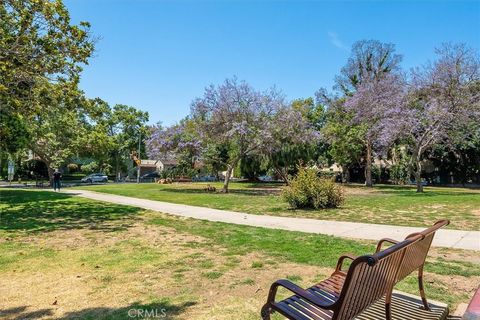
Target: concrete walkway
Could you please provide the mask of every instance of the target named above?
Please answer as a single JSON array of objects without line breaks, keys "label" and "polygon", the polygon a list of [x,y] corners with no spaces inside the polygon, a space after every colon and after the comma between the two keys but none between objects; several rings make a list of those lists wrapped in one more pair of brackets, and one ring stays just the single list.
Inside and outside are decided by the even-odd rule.
[{"label": "concrete walkway", "polygon": [[[265,215],[258,215],[222,210],[156,201],[81,190],[64,190],[62,192],[90,199],[138,207],[150,210],[157,211],[173,215],[198,219],[267,228],[323,234],[356,239],[376,240],[386,237],[401,240],[411,233],[423,230],[422,228],[373,224],[322,220],[302,218],[281,217]],[[433,246],[480,251],[480,231],[466,231],[441,229],[436,234],[433,242]]]}]

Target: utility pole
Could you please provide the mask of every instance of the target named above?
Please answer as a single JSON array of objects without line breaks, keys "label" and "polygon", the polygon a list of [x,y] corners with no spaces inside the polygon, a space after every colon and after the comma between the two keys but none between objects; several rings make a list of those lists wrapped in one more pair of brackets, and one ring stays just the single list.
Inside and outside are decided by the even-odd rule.
[{"label": "utility pole", "polygon": [[139,162],[137,164],[137,183],[140,183],[140,173],[141,155],[141,132],[140,130],[139,134],[138,155]]}]

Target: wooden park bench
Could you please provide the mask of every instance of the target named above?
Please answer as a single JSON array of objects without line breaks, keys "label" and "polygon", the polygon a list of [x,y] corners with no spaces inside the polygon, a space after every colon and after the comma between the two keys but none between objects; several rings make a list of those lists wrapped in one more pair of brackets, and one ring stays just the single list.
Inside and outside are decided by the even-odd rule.
[{"label": "wooden park bench", "polygon": [[[439,221],[433,226],[419,233],[410,234],[405,240],[400,242],[390,239],[383,239],[379,241],[376,252],[372,255],[356,257],[349,255],[344,255],[339,258],[335,271],[329,278],[305,290],[291,282],[287,280],[279,280],[273,283],[270,289],[266,304],[262,308],[261,315],[264,320],[270,319],[270,314],[275,311],[291,319],[307,320],[352,319],[373,303],[385,296],[385,319],[391,319],[391,299],[393,288],[396,283],[415,270],[419,269],[419,285],[423,303],[428,308],[423,289],[423,266],[435,232],[441,227],[449,223],[445,221]],[[279,286],[295,294],[278,302],[274,300]],[[347,271],[341,270],[345,259],[353,260]],[[383,243],[392,243],[392,246],[382,250]]]},{"label": "wooden park bench", "polygon": [[[413,245],[408,247],[404,258],[397,276],[396,283],[400,282],[402,280],[415,271],[418,270],[418,279],[419,291],[425,310],[430,310],[426,297],[423,284],[423,271],[426,258],[435,234],[437,230],[449,224],[449,220],[439,220],[431,227],[426,229],[421,232],[408,235],[405,239],[417,235],[423,235],[423,239],[422,239]],[[376,252],[380,251],[385,243],[396,244],[399,242],[389,238],[384,238],[379,241],[376,248]],[[390,305],[386,303],[386,308],[390,308]]]}]

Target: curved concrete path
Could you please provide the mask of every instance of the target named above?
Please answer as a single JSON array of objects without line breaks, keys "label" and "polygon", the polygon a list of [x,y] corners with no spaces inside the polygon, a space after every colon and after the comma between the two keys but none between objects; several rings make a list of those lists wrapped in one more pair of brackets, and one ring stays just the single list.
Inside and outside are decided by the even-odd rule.
[{"label": "curved concrete path", "polygon": [[[62,192],[90,199],[137,207],[183,217],[251,226],[330,235],[348,238],[374,240],[386,237],[401,240],[409,234],[423,230],[423,228],[349,222],[272,216],[266,215],[257,215],[193,206],[115,195],[83,190],[73,190],[69,189]],[[480,251],[480,231],[467,231],[442,229],[436,233],[432,246]]]}]

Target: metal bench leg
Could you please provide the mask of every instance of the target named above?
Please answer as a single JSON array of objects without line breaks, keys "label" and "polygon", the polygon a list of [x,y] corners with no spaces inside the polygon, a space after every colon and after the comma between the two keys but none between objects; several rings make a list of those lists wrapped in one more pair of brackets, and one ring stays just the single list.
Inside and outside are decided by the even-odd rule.
[{"label": "metal bench leg", "polygon": [[271,309],[270,308],[268,303],[264,305],[261,310],[261,316],[263,320],[270,320]]},{"label": "metal bench leg", "polygon": [[425,294],[423,282],[423,265],[419,268],[418,275],[418,281],[420,294],[424,307],[425,310],[430,311],[431,311]]},{"label": "metal bench leg", "polygon": [[391,291],[387,293],[385,297],[385,319],[388,320],[392,320],[391,311],[391,305],[392,295],[392,291],[390,290]]}]

